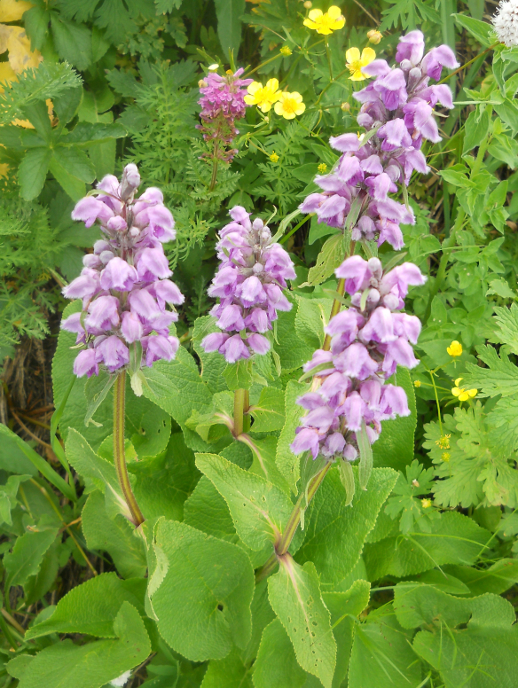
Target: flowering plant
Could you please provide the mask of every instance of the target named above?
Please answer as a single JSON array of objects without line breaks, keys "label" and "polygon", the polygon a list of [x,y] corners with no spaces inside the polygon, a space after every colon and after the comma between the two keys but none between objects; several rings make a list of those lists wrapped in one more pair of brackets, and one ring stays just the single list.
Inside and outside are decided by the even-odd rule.
[{"label": "flowering plant", "polygon": [[[19,75],[1,95],[0,156],[11,174],[1,200],[8,239],[4,260],[17,257],[0,298],[0,329],[12,299],[48,289],[63,318],[48,317],[53,335],[43,345],[21,344],[15,360],[6,362],[0,401],[0,525],[3,585],[0,685],[101,688],[372,688],[376,686],[514,688],[518,653],[511,592],[516,576],[515,512],[518,507],[516,358],[518,338],[514,242],[516,144],[516,57],[511,46],[512,8],[504,2],[492,26],[431,1],[331,6],[297,0],[197,3],[157,2],[115,3],[27,3],[14,0],[0,6],[27,30],[34,55],[44,54],[43,70]],[[31,268],[39,286],[18,294],[24,258],[11,249],[19,237],[37,237],[31,256],[37,255],[43,237],[59,235],[66,248],[42,254]],[[84,83],[70,66],[48,67],[56,53],[82,70]],[[14,205],[18,186],[36,202]],[[77,59],[67,35],[84,48]],[[54,356],[49,377],[46,354]]]}]

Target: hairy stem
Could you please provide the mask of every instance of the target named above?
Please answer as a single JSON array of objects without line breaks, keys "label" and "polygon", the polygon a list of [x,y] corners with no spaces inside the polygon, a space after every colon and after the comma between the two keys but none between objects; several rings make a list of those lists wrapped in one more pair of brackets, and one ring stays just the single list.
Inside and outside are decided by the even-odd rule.
[{"label": "hairy stem", "polygon": [[114,384],[114,460],[118,481],[122,491],[125,500],[131,514],[132,520],[136,527],[140,526],[145,520],[141,512],[131,487],[125,459],[124,433],[125,415],[125,388],[126,372],[123,371],[118,374]]},{"label": "hairy stem", "polygon": [[311,479],[307,492],[307,499],[306,506],[303,506],[304,497],[304,493],[299,496],[283,533],[279,542],[275,548],[275,552],[260,569],[256,572],[256,584],[273,572],[278,563],[278,558],[283,556],[287,553],[300,522],[303,513],[309,504],[319,488],[332,464],[328,462],[323,469],[315,476]]},{"label": "hairy stem", "polygon": [[234,436],[237,437],[245,431],[245,422],[248,427],[250,418],[247,416],[245,417],[249,407],[249,395],[248,390],[241,388],[234,391]]}]

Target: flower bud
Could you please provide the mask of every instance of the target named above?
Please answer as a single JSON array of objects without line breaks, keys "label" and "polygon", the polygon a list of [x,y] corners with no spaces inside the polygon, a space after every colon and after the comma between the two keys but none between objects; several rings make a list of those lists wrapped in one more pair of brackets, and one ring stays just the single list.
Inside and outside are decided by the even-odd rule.
[{"label": "flower bud", "polygon": [[382,38],[382,35],[380,31],[376,30],[371,30],[367,32],[367,36],[370,43],[377,45],[379,44]]},{"label": "flower bud", "polygon": [[132,163],[127,165],[124,169],[123,175],[120,186],[120,199],[125,202],[131,199],[140,184],[140,177],[137,166]]},{"label": "flower bud", "polygon": [[347,102],[343,102],[340,107],[342,111],[347,112],[351,111],[351,107],[349,103]]}]

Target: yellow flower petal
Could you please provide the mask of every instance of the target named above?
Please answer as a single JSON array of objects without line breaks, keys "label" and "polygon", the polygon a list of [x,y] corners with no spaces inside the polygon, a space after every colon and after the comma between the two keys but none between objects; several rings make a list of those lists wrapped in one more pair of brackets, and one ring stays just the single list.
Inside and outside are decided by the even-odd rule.
[{"label": "yellow flower petal", "polygon": [[323,17],[323,11],[319,9],[313,9],[309,12],[308,16],[310,20],[315,21],[322,17]]},{"label": "yellow flower petal", "polygon": [[268,89],[273,91],[277,91],[279,87],[279,82],[277,78],[271,78],[266,84],[265,89]]},{"label": "yellow flower petal", "polygon": [[361,69],[357,69],[353,71],[352,70],[351,76],[348,78],[353,81],[362,81],[366,79],[367,77],[362,73]]},{"label": "yellow flower petal", "polygon": [[8,62],[2,62],[0,65],[0,94],[4,90],[1,85],[2,82],[8,82],[16,79],[16,75],[14,71]]},{"label": "yellow flower petal", "polygon": [[463,401],[467,401],[469,397],[466,391],[464,390],[462,390],[460,394],[458,396],[459,400],[463,402]]},{"label": "yellow flower petal", "polygon": [[4,22],[8,22],[19,21],[24,13],[30,9],[33,5],[31,3],[20,0],[0,0],[0,19]]},{"label": "yellow flower petal", "polygon": [[348,63],[352,63],[360,60],[360,52],[358,48],[354,47],[349,49],[346,52],[346,59]]},{"label": "yellow flower petal", "polygon": [[462,380],[462,377],[460,377],[455,380],[455,386],[458,387],[459,387]]},{"label": "yellow flower petal", "polygon": [[334,6],[329,7],[328,11],[327,12],[328,16],[332,19],[335,20],[339,19],[342,15],[341,9],[337,6],[332,5]]},{"label": "yellow flower petal", "polygon": [[468,395],[472,398],[476,396],[478,392],[478,390],[476,389],[471,389],[467,391]]},{"label": "yellow flower petal", "polygon": [[9,166],[8,164],[0,164],[0,178],[8,178]]},{"label": "yellow flower petal", "polygon": [[373,48],[367,47],[363,49],[361,57],[362,66],[365,66],[369,64],[374,60],[376,59],[376,53]]},{"label": "yellow flower petal", "polygon": [[451,391],[454,396],[458,397],[461,395],[462,391],[460,388],[456,387],[453,387]]},{"label": "yellow flower petal", "polygon": [[248,85],[247,90],[249,94],[253,95],[259,90],[263,88],[261,83],[256,81],[253,81],[252,83]]}]

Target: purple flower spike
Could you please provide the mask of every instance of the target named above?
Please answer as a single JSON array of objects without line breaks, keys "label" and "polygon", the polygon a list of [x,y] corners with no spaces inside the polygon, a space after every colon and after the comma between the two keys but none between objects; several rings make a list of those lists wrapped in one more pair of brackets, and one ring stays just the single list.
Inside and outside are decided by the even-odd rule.
[{"label": "purple flower spike", "polygon": [[262,334],[272,329],[272,323],[277,317],[277,312],[291,310],[291,304],[282,292],[287,286],[287,281],[296,277],[292,262],[287,252],[278,243],[273,243],[270,230],[259,218],[250,223],[250,214],[242,207],[236,206],[229,212],[233,221],[221,230],[217,251],[221,262],[207,294],[213,297],[219,297],[220,301],[210,312],[217,319],[216,325],[227,334],[221,333],[208,335],[201,343],[203,349],[207,352],[219,351],[229,363],[248,358],[253,354],[264,355],[270,350],[270,341]]},{"label": "purple flower spike", "polygon": [[176,312],[166,309],[166,304],[182,304],[184,298],[177,286],[168,278],[172,274],[162,248],[163,243],[174,238],[174,218],[164,206],[160,189],[150,188],[137,199],[133,198],[141,181],[135,164],[128,164],[120,182],[112,175],[105,176],[97,185],[98,197],[89,196],[78,202],[72,214],[73,219],[83,220],[88,228],[98,220],[104,238],[94,243],[94,253],[85,256],[83,269],[80,275],[62,290],[66,298],[83,298],[83,314],[75,313],[62,322],[63,329],[77,334],[76,343],[85,345],[86,349],[79,353],[74,364],[74,373],[79,376],[97,375],[101,364],[112,373],[128,367],[130,360],[129,348],[140,342],[145,354],[143,364],[149,366],[158,360],[173,360],[179,345],[178,339],[169,335],[169,326],[178,319]]},{"label": "purple flower spike", "polygon": [[365,431],[369,442],[374,443],[382,430],[381,421],[409,415],[408,401],[404,389],[385,382],[395,372],[398,365],[413,369],[418,363],[410,343],[416,343],[421,327],[418,318],[397,311],[404,307],[404,301],[409,285],[421,285],[425,279],[415,264],[406,263],[384,274],[378,257],[367,261],[359,256],[351,256],[336,271],[336,275],[345,279],[352,306],[333,317],[326,328],[326,332],[331,338],[330,351],[317,350],[303,369],[307,372],[325,362],[331,366],[317,374],[322,383],[319,388],[303,395],[296,402],[309,412],[301,421],[291,448],[296,455],[309,450],[315,459],[319,454],[329,460],[339,459],[353,461],[359,456],[358,433]]},{"label": "purple flower spike", "polygon": [[361,208],[355,225],[351,228],[353,241],[376,240],[379,246],[386,242],[398,251],[404,245],[400,224],[414,224],[413,213],[403,204],[390,197],[403,185],[407,186],[414,171],[423,174],[429,172],[424,156],[420,150],[424,139],[435,143],[441,140],[434,110],[438,103],[447,108],[453,108],[452,93],[446,84],[429,84],[430,79],[439,80],[443,66],[452,69],[458,66],[453,51],[445,45],[434,48],[424,56],[424,38],[421,31],[415,30],[401,37],[396,52],[397,66],[391,67],[385,60],[377,59],[362,69],[366,74],[375,78],[366,88],[352,94],[362,105],[356,121],[372,135],[362,143],[363,136],[347,133],[331,138],[330,145],[343,154],[329,175],[316,177],[314,181],[322,189],[321,193],[311,193],[299,207],[302,212],[316,214],[318,222],[343,230],[352,206]]}]

